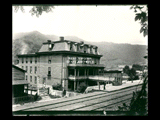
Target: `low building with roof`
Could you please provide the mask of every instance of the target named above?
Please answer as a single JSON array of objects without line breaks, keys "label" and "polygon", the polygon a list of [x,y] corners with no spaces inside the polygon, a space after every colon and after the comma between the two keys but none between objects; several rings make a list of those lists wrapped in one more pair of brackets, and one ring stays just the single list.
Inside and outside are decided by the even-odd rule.
[{"label": "low building with roof", "polygon": [[26,86],[26,90],[28,86],[28,81],[25,80],[25,72],[27,72],[23,69],[16,66],[12,64],[12,93],[13,103],[16,98],[20,98],[21,96],[21,98],[27,96],[28,95],[28,91],[26,91],[26,94],[24,91]]}]

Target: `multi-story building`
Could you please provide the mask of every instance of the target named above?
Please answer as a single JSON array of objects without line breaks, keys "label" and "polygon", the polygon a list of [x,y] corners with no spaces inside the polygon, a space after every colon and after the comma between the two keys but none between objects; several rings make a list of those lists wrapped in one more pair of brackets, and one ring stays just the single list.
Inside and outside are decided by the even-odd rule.
[{"label": "multi-story building", "polygon": [[18,60],[18,66],[27,71],[25,75],[25,79],[31,84],[37,84],[37,80],[39,79],[39,84],[44,84],[48,85],[61,84],[62,86],[65,90],[76,90],[78,86],[79,86],[81,82],[85,82],[87,85],[95,83],[89,79],[89,76],[93,76],[97,75],[102,74],[104,69],[104,65],[100,64],[100,58],[103,56],[98,53],[98,48],[96,45],[84,44],[84,42],[76,42],[68,40],[64,40],[64,37],[60,37],[60,40],[56,41],[47,40],[47,42],[44,42],[38,52],[30,54],[21,54],[17,55],[19,59]]}]

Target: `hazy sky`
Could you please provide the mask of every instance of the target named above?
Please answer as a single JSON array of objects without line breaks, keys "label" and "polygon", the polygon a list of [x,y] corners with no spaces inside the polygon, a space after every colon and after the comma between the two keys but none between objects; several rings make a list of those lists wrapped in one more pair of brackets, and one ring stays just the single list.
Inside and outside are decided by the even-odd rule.
[{"label": "hazy sky", "polygon": [[43,34],[52,34],[60,36],[74,35],[87,41],[104,41],[109,42],[120,43],[141,44],[146,45],[148,44],[147,37],[143,37],[143,34],[140,34],[139,29],[140,31],[140,24],[139,22],[134,20],[135,15],[134,10],[129,10],[130,6],[116,6],[98,5],[97,7],[94,5],[88,5],[84,6],[80,5],[82,6],[55,6],[55,9],[53,9],[53,12],[48,13],[44,13],[38,18],[35,16],[31,16],[30,12],[29,11],[31,7],[30,6],[26,6],[24,7],[25,11],[25,13],[23,13],[19,10],[16,14],[12,9],[12,25],[13,35],[14,33],[23,32],[27,32],[36,30],[42,33]]}]

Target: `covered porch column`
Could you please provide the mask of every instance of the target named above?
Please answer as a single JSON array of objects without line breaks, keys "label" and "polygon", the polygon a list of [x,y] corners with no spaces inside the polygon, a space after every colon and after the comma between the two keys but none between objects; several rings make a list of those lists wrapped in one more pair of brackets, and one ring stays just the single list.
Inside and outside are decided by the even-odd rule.
[{"label": "covered porch column", "polygon": [[104,82],[104,89],[105,91],[106,82]]},{"label": "covered porch column", "polygon": [[100,82],[98,80],[97,83],[100,91]]},{"label": "covered porch column", "polygon": [[78,79],[77,84],[77,89],[79,85],[79,69],[77,69],[77,73],[78,71],[77,76]]},{"label": "covered porch column", "polygon": [[76,89],[76,80],[74,80],[74,92]]},{"label": "covered porch column", "polygon": [[87,78],[86,80],[87,76],[87,71],[85,67],[84,71],[85,81],[86,86],[87,84]]},{"label": "covered porch column", "polygon": [[75,76],[74,85],[74,92],[76,89],[76,68],[74,68],[74,78]]}]

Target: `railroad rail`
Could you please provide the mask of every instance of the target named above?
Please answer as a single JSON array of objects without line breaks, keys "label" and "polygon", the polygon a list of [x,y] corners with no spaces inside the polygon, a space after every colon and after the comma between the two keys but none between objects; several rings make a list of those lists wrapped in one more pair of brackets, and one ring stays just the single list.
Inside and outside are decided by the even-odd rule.
[{"label": "railroad rail", "polygon": [[114,107],[115,105],[122,104],[122,103],[130,101],[130,100],[132,97],[132,95],[133,91],[142,89],[141,88],[141,85],[138,85],[134,86],[116,91],[110,92],[101,91],[93,93],[79,95],[79,96],[67,98],[59,99],[60,100],[49,101],[46,103],[36,103],[31,106],[32,105],[28,105],[15,108],[14,112],[15,111],[97,111],[104,110],[108,107]]}]

